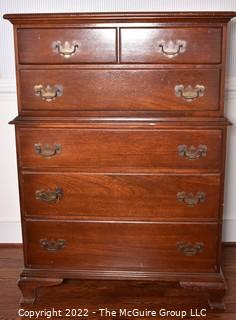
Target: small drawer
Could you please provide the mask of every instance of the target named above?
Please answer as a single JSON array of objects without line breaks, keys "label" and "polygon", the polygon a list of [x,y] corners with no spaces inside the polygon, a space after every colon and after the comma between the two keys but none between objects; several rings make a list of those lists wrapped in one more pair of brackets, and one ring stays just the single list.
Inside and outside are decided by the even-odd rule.
[{"label": "small drawer", "polygon": [[194,129],[185,130],[177,129],[156,130],[132,129],[83,129],[69,128],[65,129],[39,128],[17,128],[18,145],[20,153],[19,161],[21,167],[42,168],[55,168],[59,167],[70,168],[76,168],[80,171],[99,172],[153,172],[153,170],[184,169],[221,170],[222,146],[222,129],[216,129],[200,130]]},{"label": "small drawer", "polygon": [[219,93],[220,83],[220,74],[219,69],[215,68],[208,69],[179,68],[173,69],[133,70],[21,70],[20,75],[20,88],[21,110],[34,112],[43,111],[51,111],[55,115],[57,111],[158,111],[171,111],[186,112],[203,111],[207,112],[212,111],[218,111],[220,107],[220,97]]},{"label": "small drawer", "polygon": [[25,216],[37,217],[72,219],[76,218],[83,219],[107,219],[118,220],[121,218],[124,220],[179,221],[183,220],[188,221],[193,219],[198,220],[217,220],[218,216],[220,189],[220,175],[173,175],[164,174],[160,175],[130,174],[103,174],[61,173],[55,172],[53,173],[26,173],[22,175],[22,179],[23,211]]},{"label": "small drawer", "polygon": [[215,272],[217,263],[217,252],[218,224],[185,224],[151,223],[78,222],[40,221],[31,221],[25,223],[25,236],[28,242],[25,242],[27,255],[26,266],[37,268],[43,267],[60,269],[69,268],[77,269],[108,270],[119,270],[148,271],[149,268],[153,271],[198,272]]},{"label": "small drawer", "polygon": [[122,63],[191,63],[195,64],[206,63],[219,63],[221,60],[221,41],[222,33],[221,28],[195,28],[191,27],[187,28],[166,28],[121,28],[121,59]]},{"label": "small drawer", "polygon": [[116,46],[116,28],[65,28],[61,29],[57,28],[53,29],[48,28],[42,29],[38,28],[34,29],[19,28],[17,31],[18,49],[19,62],[23,64],[59,64],[82,63],[113,63],[117,61]]}]

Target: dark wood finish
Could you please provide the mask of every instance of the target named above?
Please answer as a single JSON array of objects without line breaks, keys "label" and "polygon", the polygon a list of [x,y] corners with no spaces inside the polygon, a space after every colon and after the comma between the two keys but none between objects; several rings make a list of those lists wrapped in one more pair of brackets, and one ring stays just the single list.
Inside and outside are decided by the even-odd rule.
[{"label": "dark wood finish", "polygon": [[[217,233],[217,224],[195,224],[139,223],[134,223],[84,222],[30,221],[26,221],[26,232],[28,257],[26,263],[26,267],[55,269],[72,268],[72,270],[87,269],[93,270],[108,271],[112,274],[112,269],[124,271],[133,270],[147,272],[151,271],[160,272],[164,271],[185,272],[216,272],[218,268],[216,255]],[[198,242],[204,243],[202,251],[189,256],[178,250],[177,246],[177,242],[191,243],[193,247]],[[58,239],[62,239],[66,241],[64,248],[53,251],[43,247],[40,243],[40,239],[46,239],[52,241],[58,241]]]},{"label": "dark wood finish", "polygon": [[[147,283],[143,281],[80,280],[65,280],[61,286],[41,287],[38,291],[37,297],[34,305],[18,305],[21,291],[17,290],[16,281],[23,264],[23,260],[22,249],[9,248],[0,248],[0,271],[1,277],[0,282],[1,288],[5,289],[0,301],[0,320],[26,319],[26,317],[17,317],[17,313],[20,308],[34,311],[54,308],[56,310],[68,308],[88,308],[90,312],[88,319],[97,319],[100,313],[92,314],[92,311],[97,311],[98,307],[103,308],[107,307],[110,310],[118,310],[122,308],[132,309],[136,308],[141,309],[159,310],[161,308],[166,308],[169,310],[186,310],[189,314],[191,308],[200,310],[207,307],[208,294],[202,290],[198,291],[194,291],[182,288],[174,284],[168,285],[167,283],[153,282]],[[228,289],[224,298],[226,309],[226,313],[221,313],[207,309],[207,316],[203,318],[210,320],[232,320],[236,315],[236,248],[228,244],[223,246],[223,257],[222,261]],[[171,319],[177,320],[180,317],[171,317]],[[62,320],[68,319],[68,317],[62,316]],[[142,317],[142,319],[150,319],[150,317]],[[170,317],[161,317],[166,320]],[[107,317],[101,317],[101,319],[107,319]]]},{"label": "dark wood finish", "polygon": [[[24,250],[24,266],[19,284],[26,301],[32,302],[35,296],[41,295],[38,287],[59,285],[64,279],[142,280],[152,286],[161,283],[175,290],[183,287],[188,297],[194,295],[190,291],[206,294],[210,308],[222,309],[222,300],[226,287],[221,268],[221,242],[227,121],[224,117],[224,89],[227,29],[227,22],[236,14],[229,12],[164,13],[121,13],[43,14],[5,15],[14,25],[19,115],[12,123],[16,124],[17,150]],[[51,48],[55,40],[56,48]]]},{"label": "dark wood finish", "polygon": [[47,287],[56,285],[60,285],[63,281],[63,279],[43,278],[38,278],[34,277],[30,278],[25,277],[21,277],[18,282],[18,285],[22,293],[23,297],[21,301],[22,304],[33,304],[38,294],[38,289],[42,287]]},{"label": "dark wood finish", "polygon": [[30,13],[22,14],[5,14],[4,19],[10,20],[13,24],[22,23],[27,26],[28,25],[43,24],[47,26],[51,24],[55,25],[55,23],[62,24],[70,23],[74,24],[78,24],[86,22],[95,23],[112,22],[110,23],[119,22],[138,22],[142,23],[153,22],[165,22],[168,24],[173,22],[178,23],[178,22],[185,23],[183,22],[200,23],[226,23],[235,16],[235,12],[231,11],[213,11],[205,12],[201,11],[197,12],[112,12],[94,13],[96,12],[76,13],[42,13],[34,14]]},{"label": "dark wood finish", "polygon": [[[58,129],[18,128],[18,141],[21,152],[20,157],[20,165],[25,168],[30,167],[38,168],[43,167],[51,168],[60,167],[76,167],[83,171],[87,170],[97,172],[153,172],[153,170],[192,169],[197,169],[220,170],[222,164],[221,157],[222,133],[221,129],[203,130],[198,130],[194,129],[188,130],[179,130],[174,128],[169,130],[129,130],[115,128],[104,130],[96,130],[96,125],[94,129],[88,130],[66,129],[68,130]],[[179,145],[193,146],[197,148],[200,145],[207,145],[207,152],[206,156],[195,160],[190,160],[186,157],[180,156],[178,148]],[[34,147],[35,144],[48,145],[53,147],[56,143],[61,145],[61,152],[53,157],[46,159],[35,152]]]},{"label": "dark wood finish", "polygon": [[92,116],[87,114],[86,116],[57,116],[53,117],[47,116],[39,116],[38,114],[33,116],[20,115],[14,118],[9,124],[14,124],[22,128],[28,128],[33,126],[36,128],[57,128],[64,129],[62,128],[93,129],[114,129],[114,126],[120,129],[127,129],[131,130],[138,129],[146,129],[150,130],[159,129],[208,129],[220,129],[226,131],[226,127],[233,124],[227,119],[223,117],[206,117],[172,116],[174,117],[160,115],[157,117],[153,117],[151,113],[146,112],[144,117],[137,113],[132,113],[128,119],[124,116],[114,117],[114,114],[107,113],[111,116],[108,116],[105,112],[100,112],[100,116]]},{"label": "dark wood finish", "polygon": [[180,285],[182,288],[194,290],[198,291],[207,290],[208,292],[209,297],[208,298],[208,302],[209,306],[212,310],[225,311],[225,305],[223,302],[223,297],[225,294],[226,290],[226,286],[224,282],[220,283],[208,283],[206,286],[206,283],[196,282],[180,282]]},{"label": "dark wood finish", "polygon": [[[221,28],[150,28],[138,28],[121,28],[121,63],[192,63],[196,64],[207,63],[220,63],[221,59]],[[185,52],[180,53],[171,58],[158,51],[158,41],[163,40],[166,42],[173,41],[175,45],[177,40],[182,40],[186,41],[186,48]],[[176,47],[172,52],[176,51]]]},{"label": "dark wood finish", "polygon": [[[22,28],[17,31],[19,50],[19,61],[23,64],[33,64],[37,63],[54,64],[87,63],[112,63],[116,62],[116,28],[97,28],[57,29],[26,29]],[[58,40],[64,45],[67,40],[71,46],[74,40],[77,42],[79,47],[75,54],[70,56],[69,58],[65,58],[58,53],[53,47]]]},{"label": "dark wood finish", "polygon": [[[121,218],[125,220],[167,220],[171,221],[178,220],[183,220],[188,221],[192,219],[201,220],[216,220],[218,216],[220,175],[168,175],[164,174],[160,175],[132,174],[95,174],[61,173],[55,172],[47,174],[38,173],[32,174],[23,174],[22,178],[23,200],[24,216],[71,219],[79,218],[80,219],[110,219],[118,220]],[[63,195],[61,199],[56,202],[46,202],[36,198],[36,192],[41,190],[47,192],[48,189],[54,191],[58,186],[62,189]],[[180,192],[186,192],[186,198],[197,198],[199,191],[205,193],[205,199],[203,202],[199,201],[192,205],[178,200],[177,195]]]},{"label": "dark wood finish", "polygon": [[[144,110],[149,111],[214,111],[219,110],[219,94],[220,78],[219,68],[195,69],[171,69],[140,70],[37,70],[21,70],[20,75],[21,105],[22,111],[41,110],[52,111],[54,115],[56,110],[66,110],[115,111],[122,111],[127,110],[136,111],[140,111]],[[175,95],[175,89],[176,85],[192,86],[201,85],[205,86],[204,96],[201,96],[190,102],[181,97]],[[45,101],[39,96],[35,96],[34,85],[43,85],[44,87],[58,85],[63,87],[63,94],[50,101]]]}]

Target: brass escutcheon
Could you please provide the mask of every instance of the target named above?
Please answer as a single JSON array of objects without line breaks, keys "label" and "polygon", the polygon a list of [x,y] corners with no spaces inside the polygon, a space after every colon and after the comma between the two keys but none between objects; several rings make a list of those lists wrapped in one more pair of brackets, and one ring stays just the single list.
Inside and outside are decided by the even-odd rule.
[{"label": "brass escutcheon", "polygon": [[37,190],[35,193],[35,198],[38,200],[49,203],[55,203],[62,199],[63,195],[63,190],[61,188],[57,187],[56,186],[55,190],[47,189],[49,190]]},{"label": "brass escutcheon", "polygon": [[66,241],[64,239],[52,240],[44,239],[40,239],[40,244],[42,248],[46,250],[51,252],[55,252],[64,248],[66,244]]},{"label": "brass escutcheon", "polygon": [[180,85],[176,85],[174,89],[175,90],[175,94],[177,97],[181,97],[188,102],[191,102],[200,97],[204,96],[205,88],[205,86],[201,85],[197,85],[193,88],[191,85],[185,86],[181,84]]},{"label": "brass escutcheon", "polygon": [[72,56],[77,52],[78,52],[79,47],[79,43],[77,41],[73,41],[70,43],[69,41],[65,41],[63,45],[61,41],[57,41],[53,43],[53,50],[60,54],[60,55],[66,59],[70,58]]},{"label": "brass escutcheon", "polygon": [[192,146],[188,147],[187,145],[179,145],[177,149],[178,149],[179,156],[184,157],[190,160],[194,160],[198,159],[202,157],[206,157],[207,153],[207,146],[201,144],[197,146],[199,147]]},{"label": "brass escutcheon", "polygon": [[194,256],[198,254],[199,253],[203,252],[204,246],[205,245],[201,242],[197,242],[193,244],[194,243],[184,242],[177,242],[176,245],[178,251],[187,256]]},{"label": "brass escutcheon", "polygon": [[200,203],[201,203],[205,202],[206,198],[206,194],[203,192],[197,192],[195,196],[193,193],[187,193],[183,191],[182,192],[178,192],[176,196],[178,201],[186,204],[190,207],[193,207]]},{"label": "brass escutcheon", "polygon": [[59,85],[54,85],[54,87],[47,85],[45,88],[42,84],[38,84],[34,86],[34,91],[35,95],[41,97],[42,100],[46,100],[44,101],[50,102],[56,99],[56,97],[62,96],[63,94],[63,86]]},{"label": "brass escutcheon", "polygon": [[157,42],[158,48],[158,52],[162,53],[165,56],[169,58],[171,58],[175,57],[181,53],[185,52],[187,47],[187,42],[184,40],[176,40],[175,42],[172,40],[167,41],[165,40],[161,40]]},{"label": "brass escutcheon", "polygon": [[46,144],[43,148],[41,144],[34,144],[34,149],[36,154],[38,154],[43,157],[46,158],[50,158],[60,153],[61,151],[61,145],[59,144],[55,144],[52,146]]}]

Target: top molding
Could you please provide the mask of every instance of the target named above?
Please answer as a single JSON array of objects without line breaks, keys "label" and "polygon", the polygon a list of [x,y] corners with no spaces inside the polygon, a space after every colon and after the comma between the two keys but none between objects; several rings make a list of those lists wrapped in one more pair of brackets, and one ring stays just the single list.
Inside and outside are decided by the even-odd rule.
[{"label": "top molding", "polygon": [[73,23],[80,23],[93,22],[97,23],[116,22],[177,22],[192,22],[196,21],[205,22],[227,22],[234,17],[236,17],[236,13],[229,11],[217,11],[215,12],[211,11],[209,12],[118,12],[110,13],[106,12],[102,13],[96,13],[92,12],[88,13],[48,13],[26,14],[6,14],[2,17],[8,20],[15,24],[48,24]]}]

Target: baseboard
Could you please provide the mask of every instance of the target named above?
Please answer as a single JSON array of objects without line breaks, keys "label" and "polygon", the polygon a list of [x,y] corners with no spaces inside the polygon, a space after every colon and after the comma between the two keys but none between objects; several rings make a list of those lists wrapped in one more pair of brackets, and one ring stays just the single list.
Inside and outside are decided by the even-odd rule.
[{"label": "baseboard", "polygon": [[223,242],[227,242],[231,243],[232,242],[236,242],[236,219],[225,219],[223,225]]},{"label": "baseboard", "polygon": [[8,99],[6,100],[12,99],[16,99],[16,83],[14,79],[0,79],[0,99]]},{"label": "baseboard", "polygon": [[19,221],[0,221],[0,243],[8,244],[17,243],[22,243],[21,230],[21,225]]},{"label": "baseboard", "polygon": [[222,242],[222,246],[225,247],[236,247],[236,242]]},{"label": "baseboard", "polygon": [[21,249],[23,246],[23,244],[21,243],[0,243],[0,249],[12,249],[17,248]]}]

